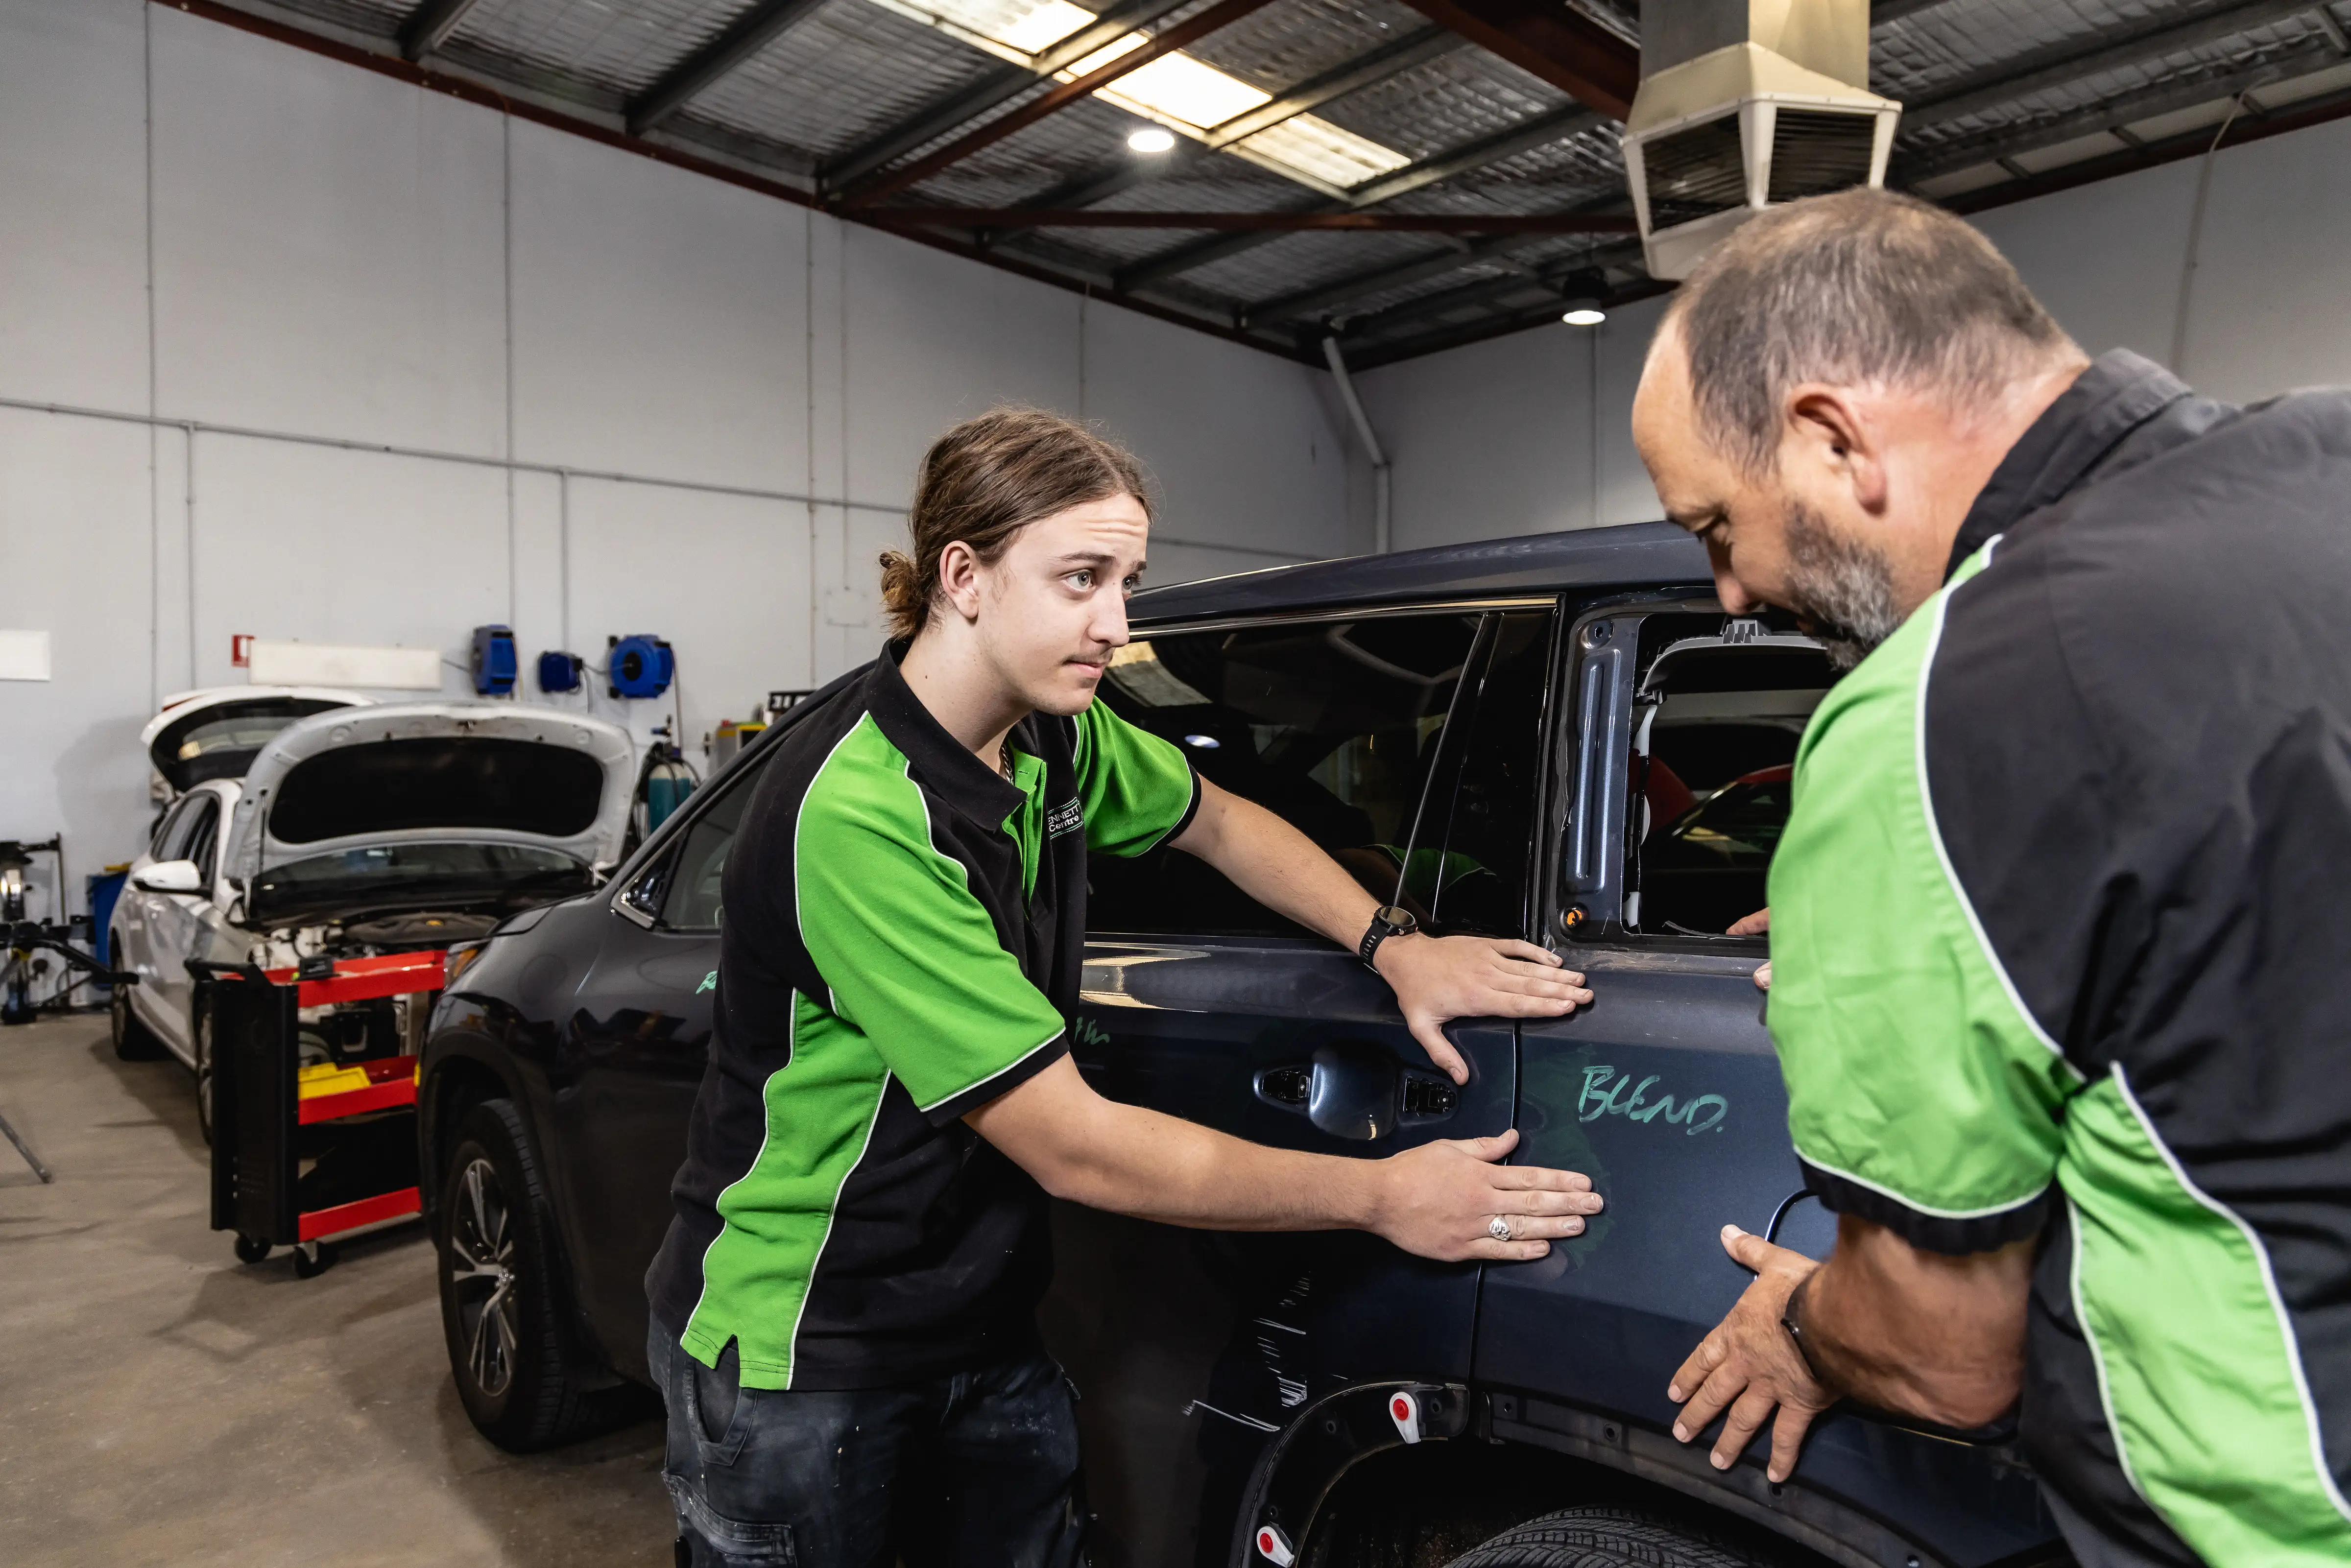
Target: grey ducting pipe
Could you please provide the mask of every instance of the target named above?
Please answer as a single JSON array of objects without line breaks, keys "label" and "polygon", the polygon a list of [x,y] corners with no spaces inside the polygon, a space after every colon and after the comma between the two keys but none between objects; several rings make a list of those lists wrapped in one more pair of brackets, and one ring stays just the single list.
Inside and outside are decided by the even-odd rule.
[{"label": "grey ducting pipe", "polygon": [[1374,488],[1375,553],[1387,554],[1392,549],[1392,467],[1354,387],[1335,334],[1323,339],[1324,353],[1343,401],[1372,465]]}]

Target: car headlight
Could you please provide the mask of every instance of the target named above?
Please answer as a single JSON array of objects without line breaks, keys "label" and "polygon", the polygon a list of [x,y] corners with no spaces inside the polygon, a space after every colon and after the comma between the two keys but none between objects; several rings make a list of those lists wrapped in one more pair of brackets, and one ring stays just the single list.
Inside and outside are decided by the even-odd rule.
[{"label": "car headlight", "polygon": [[487,941],[476,940],[454,945],[447,950],[444,961],[444,989],[454,988],[461,977],[480,957],[486,948]]}]

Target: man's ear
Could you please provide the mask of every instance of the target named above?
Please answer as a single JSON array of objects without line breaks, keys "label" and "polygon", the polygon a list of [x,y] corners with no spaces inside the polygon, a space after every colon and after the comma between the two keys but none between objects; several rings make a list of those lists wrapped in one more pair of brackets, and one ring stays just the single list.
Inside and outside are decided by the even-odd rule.
[{"label": "man's ear", "polygon": [[1819,383],[1802,383],[1791,390],[1787,398],[1782,472],[1790,458],[1849,486],[1859,507],[1873,514],[1884,511],[1887,497],[1887,476],[1878,436],[1848,388]]},{"label": "man's ear", "polygon": [[967,622],[977,619],[980,601],[979,563],[968,542],[955,539],[943,548],[939,561],[939,590],[942,597]]}]

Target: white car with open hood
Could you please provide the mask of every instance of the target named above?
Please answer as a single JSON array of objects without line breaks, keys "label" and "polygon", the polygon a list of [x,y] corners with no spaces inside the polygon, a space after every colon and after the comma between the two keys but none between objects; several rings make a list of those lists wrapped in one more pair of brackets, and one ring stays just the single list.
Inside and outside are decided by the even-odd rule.
[{"label": "white car with open hood", "polygon": [[[111,921],[110,950],[140,984],[114,988],[113,1022],[117,1052],[137,1056],[152,1038],[196,1071],[200,1113],[209,1137],[211,1056],[187,959],[284,968],[316,955],[340,958],[439,948],[484,935],[508,914],[590,889],[619,857],[629,817],[636,747],[620,727],[581,715],[530,706],[422,703],[342,707],[297,719],[267,737],[243,775],[193,780],[156,828],[148,850],[136,860]],[[422,1039],[423,997],[400,998],[392,1027]]]}]

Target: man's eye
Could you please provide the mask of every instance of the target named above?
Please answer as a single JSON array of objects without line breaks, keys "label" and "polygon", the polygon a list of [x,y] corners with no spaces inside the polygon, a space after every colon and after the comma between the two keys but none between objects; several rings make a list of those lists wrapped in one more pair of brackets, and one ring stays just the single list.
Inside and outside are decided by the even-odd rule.
[{"label": "man's eye", "polygon": [[1068,575],[1067,580],[1079,589],[1089,589],[1092,586],[1093,575],[1091,570],[1082,570]]},{"label": "man's eye", "polygon": [[1123,593],[1130,596],[1139,589],[1140,583],[1139,575],[1130,575],[1122,580],[1122,590]]}]

